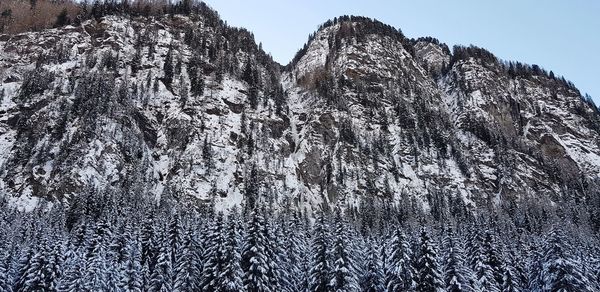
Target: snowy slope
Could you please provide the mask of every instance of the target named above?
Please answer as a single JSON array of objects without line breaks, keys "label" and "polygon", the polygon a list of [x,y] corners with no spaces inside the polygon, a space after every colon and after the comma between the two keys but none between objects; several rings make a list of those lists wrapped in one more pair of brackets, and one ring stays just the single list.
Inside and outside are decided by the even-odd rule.
[{"label": "snowy slope", "polygon": [[[28,210],[56,201],[68,203],[75,196],[117,193],[130,197],[174,198],[191,205],[212,204],[222,209],[247,203],[251,184],[257,185],[258,201],[313,210],[323,203],[359,206],[369,201],[381,204],[389,202],[424,210],[457,206],[466,209],[528,198],[554,200],[568,192],[582,196],[600,177],[600,139],[597,113],[581,100],[579,93],[543,77],[511,78],[498,66],[486,65],[474,58],[451,63],[450,53],[438,44],[422,40],[411,43],[394,34],[353,34],[370,24],[364,20],[337,23],[319,30],[300,59],[285,70],[249,46],[236,46],[251,37],[244,33],[212,26],[201,17],[183,17],[150,19],[109,16],[98,22],[91,20],[78,26],[0,37],[0,86],[3,93],[0,108],[0,190],[14,206]],[[199,62],[205,86],[202,95],[191,94],[190,66]],[[245,75],[247,64],[252,64],[258,80],[258,106],[251,106],[252,86]],[[176,75],[171,85],[166,82],[164,67],[169,52],[173,53]],[[278,96],[284,100],[282,112],[276,112]],[[283,87],[284,95],[273,89]],[[200,40],[190,42],[190,34]]]}]

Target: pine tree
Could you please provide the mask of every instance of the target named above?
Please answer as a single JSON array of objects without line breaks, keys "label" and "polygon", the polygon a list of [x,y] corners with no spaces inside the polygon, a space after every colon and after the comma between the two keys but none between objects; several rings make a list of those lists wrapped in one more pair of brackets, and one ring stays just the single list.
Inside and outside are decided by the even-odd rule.
[{"label": "pine tree", "polygon": [[112,233],[111,226],[105,218],[101,218],[96,224],[95,228],[91,237],[90,243],[88,247],[88,259],[92,257],[95,253],[102,252],[108,254],[108,243],[111,242],[112,237]]},{"label": "pine tree", "polygon": [[482,247],[488,265],[491,269],[494,278],[498,287],[501,287],[502,285],[504,273],[502,269],[503,267],[502,256],[498,250],[496,241],[493,235],[490,231],[487,231],[485,235]]},{"label": "pine tree", "polygon": [[152,274],[149,270],[148,263],[146,263],[142,265],[141,275],[142,277],[142,283],[143,291],[150,291],[151,287],[151,278]]},{"label": "pine tree", "polygon": [[323,292],[328,291],[329,277],[330,272],[328,248],[328,241],[326,231],[325,220],[323,212],[321,212],[315,223],[313,234],[311,267],[309,281],[309,291],[314,292]]},{"label": "pine tree", "polygon": [[411,262],[410,246],[406,238],[400,230],[396,230],[390,244],[391,251],[386,278],[386,289],[391,292],[404,291],[408,291],[415,288],[414,271]]},{"label": "pine tree", "polygon": [[9,252],[7,251],[5,247],[1,247],[3,248],[0,248],[0,291],[11,291],[12,278],[10,274],[10,261],[11,261]]},{"label": "pine tree", "polygon": [[594,281],[600,285],[600,248],[597,246],[593,251],[594,256],[595,254],[593,261],[594,265],[592,266],[592,270],[595,271],[593,275],[592,276],[591,281],[594,282]]},{"label": "pine tree", "polygon": [[[292,264],[292,260],[296,261],[298,259],[295,257],[296,251],[289,249],[294,248],[290,243],[291,238],[296,236],[293,230],[288,229],[289,227],[286,216],[282,217],[279,217],[277,221],[270,224],[271,228],[275,230],[271,234],[271,241],[273,244],[272,252],[274,255],[277,266],[277,269],[280,291],[285,292],[299,291],[296,286],[298,278],[301,277],[302,273],[301,268]],[[290,210],[285,210],[286,214]]]},{"label": "pine tree", "polygon": [[189,291],[200,291],[200,279],[202,267],[201,266],[201,259],[199,255],[200,251],[193,232],[190,228],[184,235],[182,244],[180,246],[181,251],[177,253],[177,257],[175,269],[175,274],[174,291],[178,291],[182,292]]},{"label": "pine tree", "polygon": [[21,254],[18,261],[18,265],[16,274],[15,278],[15,282],[13,287],[13,291],[18,291],[23,290],[27,278],[27,270],[29,269],[30,265],[29,265],[36,253],[33,248],[27,247]]},{"label": "pine tree", "polygon": [[367,258],[365,274],[362,281],[362,291],[367,292],[373,292],[384,291],[384,287],[382,283],[383,277],[382,269],[380,261],[378,257],[378,251],[374,246],[376,242],[370,241],[372,242],[368,242]]},{"label": "pine tree", "polygon": [[472,278],[472,272],[468,267],[464,257],[464,251],[461,243],[450,228],[447,232],[443,240],[444,251],[445,255],[444,266],[444,278],[446,291],[456,292],[465,291],[473,291],[472,282],[474,282],[474,278]]},{"label": "pine tree", "polygon": [[159,91],[160,85],[159,80],[157,77],[154,82],[153,89],[153,93],[155,94]]},{"label": "pine tree", "polygon": [[254,73],[250,59],[249,58],[246,62],[242,75],[242,80],[246,82],[249,86],[250,87],[254,86],[255,82],[254,77]]},{"label": "pine tree", "polygon": [[359,290],[357,281],[355,268],[351,253],[348,246],[348,238],[346,234],[346,228],[341,216],[339,209],[336,212],[335,220],[336,224],[334,243],[332,255],[333,257],[332,277],[329,284],[331,290],[340,292],[347,291],[355,291]]},{"label": "pine tree", "polygon": [[172,91],[172,84],[174,76],[173,55],[173,45],[171,44],[167,52],[164,63],[163,67],[163,71],[164,75],[163,82],[167,88],[168,89]]},{"label": "pine tree", "polygon": [[543,260],[541,275],[542,286],[540,291],[578,291],[582,292],[593,291],[593,287],[588,278],[581,272],[581,263],[571,256],[565,248],[564,243],[569,242],[558,229],[553,229],[550,233],[545,243],[544,255]]},{"label": "pine tree", "polygon": [[68,12],[66,8],[63,8],[56,18],[56,20],[54,24],[55,29],[56,28],[64,26],[70,23],[70,20],[68,16]]},{"label": "pine tree", "polygon": [[172,283],[172,263],[171,259],[172,255],[172,251],[168,239],[163,237],[161,241],[156,264],[155,268],[151,276],[150,283],[150,292],[167,292],[172,291],[173,286]]},{"label": "pine tree", "polygon": [[122,265],[127,259],[128,252],[127,252],[129,231],[124,225],[119,225],[117,232],[113,236],[109,244],[108,249],[110,256],[111,260],[115,261],[115,264]]},{"label": "pine tree", "polygon": [[[156,233],[154,227],[154,217],[151,212],[150,215],[145,218],[142,223],[140,238],[141,240],[141,263],[142,267],[146,266],[148,270],[148,274],[152,274],[155,264],[155,260],[157,257],[156,255],[157,251],[155,239]],[[151,275],[147,275],[148,277]]]},{"label": "pine tree", "polygon": [[504,269],[505,275],[502,282],[504,282],[508,272],[509,274],[510,272],[511,282],[509,285],[503,285],[503,287],[514,285],[518,291],[524,289],[527,285],[529,276],[526,270],[527,263],[529,259],[529,250],[528,245],[524,244],[520,236],[516,244],[512,246],[508,246],[508,255],[504,263]]},{"label": "pine tree", "polygon": [[204,77],[199,67],[200,60],[197,56],[193,56],[189,63],[187,68],[188,74],[190,81],[190,91],[193,97],[201,96],[204,94],[204,90],[205,84]]},{"label": "pine tree", "polygon": [[[268,269],[266,274],[269,280],[270,289],[274,291],[281,291],[283,286],[287,284],[283,281],[287,278],[285,272],[280,269],[280,265],[283,261],[282,257],[284,252],[281,249],[281,243],[278,239],[278,236],[282,236],[280,226],[274,226],[274,222],[265,219],[262,231],[265,241],[264,243],[265,257],[267,261],[267,265]],[[264,208],[262,211],[264,219],[268,214]]]},{"label": "pine tree", "polygon": [[132,75],[135,76],[138,71],[139,71],[141,67],[142,57],[142,44],[140,40],[140,36],[138,35],[136,39],[136,42],[134,46],[135,51],[134,55],[132,59],[132,63],[131,67]]},{"label": "pine tree", "polygon": [[52,249],[48,246],[48,242],[44,240],[39,249],[29,260],[18,280],[17,287],[15,291],[19,292],[40,291],[56,291],[61,271],[58,247]]},{"label": "pine tree", "polygon": [[265,222],[260,212],[255,211],[250,215],[251,220],[248,224],[248,228],[242,251],[241,267],[244,272],[243,282],[245,290],[249,292],[267,291],[271,291],[271,281],[269,273],[271,269],[269,266],[269,260],[266,249],[266,242],[264,226]]},{"label": "pine tree", "polygon": [[212,148],[206,137],[205,137],[202,150],[202,158],[206,168],[206,174],[210,174],[212,169],[214,168],[213,153]]},{"label": "pine tree", "polygon": [[481,245],[482,240],[480,232],[474,231],[471,234],[467,243],[468,244],[467,249],[470,261],[470,265],[473,271],[476,281],[475,285],[482,290],[493,292],[499,291],[499,288],[493,274],[493,269],[488,265],[488,261],[485,253]]},{"label": "pine tree", "polygon": [[85,287],[85,279],[86,263],[82,255],[77,252],[75,246],[72,245],[67,249],[65,265],[65,269],[64,273],[59,282],[58,291],[65,292],[71,292],[84,291]]},{"label": "pine tree", "polygon": [[126,258],[122,268],[123,271],[119,280],[119,288],[124,291],[131,292],[141,292],[143,285],[142,279],[143,279],[142,273],[141,258],[141,246],[138,240],[128,237],[127,245],[126,250]]},{"label": "pine tree", "polygon": [[219,286],[220,276],[224,269],[223,264],[223,253],[225,249],[225,243],[223,221],[223,214],[219,212],[210,230],[205,242],[205,246],[207,247],[203,256],[204,263],[202,272],[201,287],[202,291],[215,291]]},{"label": "pine tree", "polygon": [[299,217],[298,212],[294,212],[293,218],[287,222],[284,230],[285,238],[284,249],[289,278],[288,277],[289,289],[292,291],[305,291],[308,289],[309,265],[309,256],[308,244],[302,222]]},{"label": "pine tree", "polygon": [[182,107],[185,107],[187,104],[189,100],[188,89],[188,85],[183,75],[180,75],[179,80],[179,97]]},{"label": "pine tree", "polygon": [[177,252],[179,251],[182,240],[183,233],[183,229],[180,222],[179,216],[176,212],[171,218],[168,228],[168,233],[167,238],[170,251],[170,258],[172,263],[176,262],[177,256]]},{"label": "pine tree", "polygon": [[219,284],[218,291],[229,292],[243,291],[243,280],[242,282],[243,272],[240,265],[241,256],[238,250],[238,237],[236,223],[232,215],[228,221],[227,235],[225,241],[225,249],[223,253],[223,270],[219,277]]},{"label": "pine tree", "polygon": [[250,105],[252,109],[257,109],[258,105],[258,99],[259,91],[257,86],[255,85],[254,85],[250,87],[248,91],[248,98]]},{"label": "pine tree", "polygon": [[486,263],[488,262],[484,254],[481,253],[476,255],[474,269],[473,267],[477,282],[477,286],[481,289],[486,291],[495,292],[500,291],[496,281],[494,277],[493,269]]},{"label": "pine tree", "polygon": [[542,281],[543,257],[543,251],[541,247],[538,243],[531,242],[529,246],[529,260],[527,264],[528,281],[525,286],[532,291],[539,291],[540,287],[543,285]]},{"label": "pine tree", "polygon": [[502,284],[500,291],[503,292],[517,292],[521,291],[520,287],[519,287],[515,277],[510,267],[505,266],[503,269],[504,272]]},{"label": "pine tree", "polygon": [[255,209],[258,196],[259,188],[258,176],[256,168],[256,165],[252,164],[249,175],[245,180],[245,192],[244,197],[246,201],[245,208],[245,212],[251,211]]},{"label": "pine tree", "polygon": [[416,291],[421,292],[432,292],[443,291],[443,285],[437,260],[436,248],[425,230],[422,230],[420,237],[420,253],[416,262],[416,274],[417,282]]},{"label": "pine tree", "polygon": [[281,86],[277,86],[273,92],[273,96],[275,107],[275,111],[276,115],[281,116],[283,112],[283,110],[287,108],[286,104],[287,102],[287,98],[286,94]]},{"label": "pine tree", "polygon": [[108,291],[113,287],[110,287],[110,282],[108,272],[109,268],[107,253],[102,244],[97,244],[88,255],[88,260],[86,264],[87,268],[86,273],[84,279],[85,291]]}]

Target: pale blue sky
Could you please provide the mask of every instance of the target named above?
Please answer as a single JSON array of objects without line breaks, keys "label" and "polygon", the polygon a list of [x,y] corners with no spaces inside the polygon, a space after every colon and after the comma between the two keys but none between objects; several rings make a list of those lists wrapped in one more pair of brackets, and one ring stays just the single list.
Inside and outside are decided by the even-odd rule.
[{"label": "pale blue sky", "polygon": [[502,59],[520,61],[541,66],[573,81],[583,94],[589,93],[600,105],[600,0],[506,0],[500,1],[478,0],[378,0],[213,0],[204,0],[212,7],[231,25],[246,28],[254,33],[256,40],[263,43],[263,48],[282,64],[287,64],[317,26],[328,19],[345,14],[368,16],[402,29],[406,37],[434,36],[451,47],[455,44],[474,45],[486,48]]}]

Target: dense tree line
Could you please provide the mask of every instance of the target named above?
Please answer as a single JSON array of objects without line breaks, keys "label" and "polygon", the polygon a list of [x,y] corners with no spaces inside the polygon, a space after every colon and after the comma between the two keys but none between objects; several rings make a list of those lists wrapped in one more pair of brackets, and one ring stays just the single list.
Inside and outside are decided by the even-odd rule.
[{"label": "dense tree line", "polygon": [[[37,210],[31,213],[20,213],[3,203],[0,209],[0,226],[4,232],[0,236],[0,286],[3,291],[339,291],[598,291],[600,260],[597,235],[584,226],[560,219],[559,213],[550,212],[537,217],[533,215],[522,217],[501,213],[473,216],[468,220],[453,220],[437,221],[427,215],[411,214],[401,217],[399,209],[374,209],[365,205],[358,209],[347,206],[339,206],[309,213],[286,207],[275,209],[269,204],[256,204],[254,208],[230,209],[223,213],[213,209],[212,204],[183,207],[171,199],[162,199],[159,204],[139,198],[109,194],[103,196],[83,198],[70,206],[57,205],[51,210]],[[525,226],[523,220],[539,224],[534,230]],[[102,200],[103,204],[92,203]]]}]

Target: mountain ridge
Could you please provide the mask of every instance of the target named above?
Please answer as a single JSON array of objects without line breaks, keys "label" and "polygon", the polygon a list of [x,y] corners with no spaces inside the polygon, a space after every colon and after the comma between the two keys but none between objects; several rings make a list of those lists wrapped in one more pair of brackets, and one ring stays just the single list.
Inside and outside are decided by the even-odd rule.
[{"label": "mountain ridge", "polygon": [[[101,183],[107,186],[120,180],[129,173],[152,188],[137,191],[159,198],[170,188],[204,201],[219,193],[218,201],[227,206],[246,203],[251,194],[261,200],[292,200],[297,207],[318,206],[323,203],[356,205],[369,196],[390,198],[396,204],[407,191],[429,210],[433,201],[422,193],[438,193],[447,200],[455,200],[451,192],[461,193],[462,200],[473,208],[490,200],[473,195],[483,185],[488,198],[494,192],[506,192],[505,196],[519,198],[524,190],[510,182],[505,186],[513,191],[505,191],[499,178],[498,151],[515,151],[511,157],[533,173],[549,173],[547,163],[560,161],[568,167],[555,169],[562,185],[594,170],[597,146],[590,144],[571,154],[582,158],[561,160],[567,149],[561,137],[547,136],[526,121],[545,119],[535,117],[542,108],[528,98],[528,90],[557,99],[557,110],[565,106],[572,108],[560,115],[570,118],[571,111],[577,111],[577,125],[588,120],[592,131],[582,134],[571,125],[539,124],[544,127],[560,127],[594,142],[594,109],[569,82],[532,65],[500,61],[489,52],[475,47],[456,47],[453,52],[433,38],[408,39],[397,29],[366,17],[345,16],[323,23],[289,65],[282,66],[271,59],[244,29],[230,28],[210,17],[200,15],[148,18],[104,17],[101,21],[87,20],[80,26],[23,34],[1,41],[5,54],[14,54],[17,43],[35,50],[21,55],[23,65],[7,65],[8,55],[3,58],[3,100],[5,127],[16,132],[7,131],[3,138],[21,140],[5,143],[2,188],[22,198],[24,188],[55,189],[54,200],[76,196],[59,194],[67,189],[78,189],[88,184],[81,178],[65,178],[48,158],[23,161],[30,154],[16,150],[21,143],[32,143],[41,149],[33,151],[35,157],[47,157],[43,144],[58,137],[66,143],[73,143],[67,132],[50,124],[51,135],[44,138],[43,129],[31,131],[18,125],[31,113],[65,118],[66,125],[82,123],[77,116],[90,120],[89,112],[128,130],[144,148],[140,155],[151,166],[133,166],[130,154],[141,150],[122,150],[124,141],[114,140],[116,168],[115,181]],[[99,99],[117,111],[113,115],[94,111],[92,103],[66,113],[57,109],[111,87],[120,88],[116,100],[109,94]],[[102,157],[88,152],[90,175],[85,177],[93,181],[109,174],[95,169]],[[66,49],[49,49],[34,42],[40,37],[62,44]],[[97,136],[96,147],[112,140],[92,128],[83,137]],[[40,52],[51,56],[41,59],[39,69],[23,74]],[[522,157],[542,157],[546,154],[555,156],[547,162],[538,165]],[[105,89],[85,88],[85,80],[105,82]],[[66,65],[70,71],[68,81],[54,75]],[[591,187],[592,176],[575,191],[581,194]],[[488,153],[486,157],[469,152],[474,145]],[[253,170],[255,178],[260,177],[257,189],[249,188]],[[452,188],[437,190],[439,181],[452,182]],[[548,193],[565,193],[555,186],[545,186]],[[270,165],[266,157],[279,157],[279,166]],[[70,51],[68,38],[56,38],[61,33],[74,37]],[[349,174],[359,181],[350,183],[343,178]],[[228,139],[217,136],[223,131],[229,131]],[[509,177],[523,181],[519,175],[507,173]],[[49,89],[54,89],[55,98],[48,98]],[[86,122],[77,128],[66,128],[77,133]],[[30,94],[38,102],[26,102]],[[217,173],[209,174],[210,167],[218,168]],[[123,188],[110,186],[113,191],[121,192]],[[538,184],[545,180],[541,177],[533,180]],[[211,161],[210,153],[221,158]],[[121,114],[118,108],[131,108]],[[14,183],[22,174],[24,181]],[[180,72],[169,77],[167,72]]]}]

